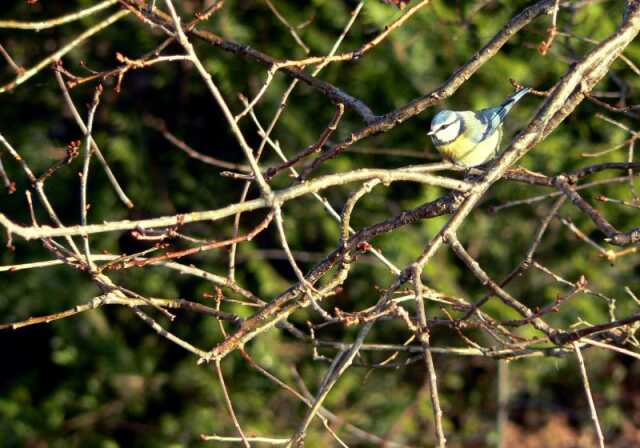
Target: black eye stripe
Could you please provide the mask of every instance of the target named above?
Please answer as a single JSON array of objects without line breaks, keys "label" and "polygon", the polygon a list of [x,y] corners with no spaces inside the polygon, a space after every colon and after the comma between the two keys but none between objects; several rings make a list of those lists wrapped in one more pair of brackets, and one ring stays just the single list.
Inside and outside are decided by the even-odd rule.
[{"label": "black eye stripe", "polygon": [[455,123],[455,121],[450,123],[444,124],[440,127],[440,130],[446,129],[447,128]]}]

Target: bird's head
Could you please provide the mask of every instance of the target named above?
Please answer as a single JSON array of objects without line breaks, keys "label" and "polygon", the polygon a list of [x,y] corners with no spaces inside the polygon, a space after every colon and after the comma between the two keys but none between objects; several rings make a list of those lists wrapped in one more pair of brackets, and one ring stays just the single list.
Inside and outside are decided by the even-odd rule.
[{"label": "bird's head", "polygon": [[460,115],[453,111],[448,110],[444,110],[434,116],[431,122],[430,129],[427,135],[430,135],[435,144],[445,144],[453,141],[459,136],[463,128]]}]

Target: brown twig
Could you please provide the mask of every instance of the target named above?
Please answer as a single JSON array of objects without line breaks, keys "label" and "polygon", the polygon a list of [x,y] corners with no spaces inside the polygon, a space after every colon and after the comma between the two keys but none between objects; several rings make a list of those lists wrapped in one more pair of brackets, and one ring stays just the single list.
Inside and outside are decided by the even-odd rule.
[{"label": "brown twig", "polygon": [[17,64],[16,63],[11,56],[4,47],[0,44],[0,52],[7,62],[12,68],[16,73],[19,76],[24,73],[25,69]]},{"label": "brown twig", "polygon": [[[95,140],[90,136],[91,145],[93,153],[95,154],[103,168],[111,184],[121,201],[129,208],[133,208],[133,204],[124,191],[112,171]],[[73,101],[65,83],[60,73],[61,64],[57,64],[57,68],[54,72],[57,82],[62,92],[65,103],[83,134],[87,134],[87,128]]]},{"label": "brown twig", "polygon": [[291,26],[284,16],[277,10],[270,0],[265,0],[265,2],[269,8],[280,22],[287,28],[294,39],[299,46],[303,49],[305,53],[309,53],[310,49],[304,43],[293,26]]},{"label": "brown twig", "polygon": [[640,228],[634,229],[626,233],[620,232],[613,227],[598,211],[585,201],[577,191],[571,187],[567,178],[563,176],[558,176],[555,180],[556,185],[571,201],[574,205],[586,213],[596,225],[600,231],[604,233],[606,237],[606,241],[612,244],[622,246],[637,243],[640,239]]},{"label": "brown twig", "polygon": [[427,370],[431,401],[434,417],[435,425],[435,434],[438,447],[443,448],[446,446],[446,439],[444,433],[442,420],[443,414],[440,404],[439,393],[438,393],[436,372],[431,351],[429,350],[430,346],[430,330],[427,323],[427,316],[422,295],[423,288],[421,279],[422,273],[422,267],[417,264],[414,268],[413,277],[417,314],[420,325],[418,336],[423,348],[423,354]]},{"label": "brown twig", "polygon": [[71,41],[53,53],[42,60],[34,66],[25,70],[21,73],[12,81],[0,87],[0,94],[7,92],[24,83],[32,77],[54,62],[60,59],[70,51],[98,32],[110,26],[122,18],[128,15],[130,11],[124,10],[120,10],[107,18],[86,30]]},{"label": "brown twig", "polygon": [[598,443],[600,448],[605,448],[604,437],[600,425],[592,395],[587,372],[579,344],[575,341],[573,345],[578,361],[585,393],[589,407],[592,421],[596,431]]}]

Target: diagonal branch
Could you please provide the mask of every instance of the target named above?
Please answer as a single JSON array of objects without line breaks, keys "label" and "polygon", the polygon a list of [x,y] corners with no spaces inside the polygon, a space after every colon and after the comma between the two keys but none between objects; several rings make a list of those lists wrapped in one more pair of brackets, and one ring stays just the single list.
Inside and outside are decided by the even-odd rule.
[{"label": "diagonal branch", "polygon": [[108,27],[129,14],[128,10],[120,10],[97,24],[86,30],[71,41],[32,67],[19,74],[14,80],[0,87],[0,94],[7,92],[22,84],[41,71],[46,67],[61,58],[76,47],[95,34]]},{"label": "diagonal branch", "polygon": [[613,244],[621,246],[632,244],[640,242],[640,228],[633,229],[626,233],[618,231],[601,213],[592,206],[569,184],[568,179],[564,176],[558,176],[555,180],[556,185],[574,205],[586,213],[596,225],[600,231],[604,233],[606,237],[606,241]]}]

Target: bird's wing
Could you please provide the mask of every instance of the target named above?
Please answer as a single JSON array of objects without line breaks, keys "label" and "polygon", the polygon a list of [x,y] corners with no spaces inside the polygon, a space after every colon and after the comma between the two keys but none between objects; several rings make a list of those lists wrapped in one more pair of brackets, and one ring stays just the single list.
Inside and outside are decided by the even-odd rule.
[{"label": "bird's wing", "polygon": [[530,88],[525,88],[516,92],[505,99],[502,104],[496,107],[487,109],[479,112],[484,113],[489,116],[490,116],[492,120],[496,120],[496,118],[500,122],[504,121],[506,116],[517,102],[530,92]]},{"label": "bird's wing", "polygon": [[487,139],[499,129],[501,125],[501,119],[499,113],[499,108],[492,108],[490,109],[486,109],[473,113],[471,113],[469,117],[466,117],[464,122],[467,127],[466,134],[471,141],[477,144]]}]

